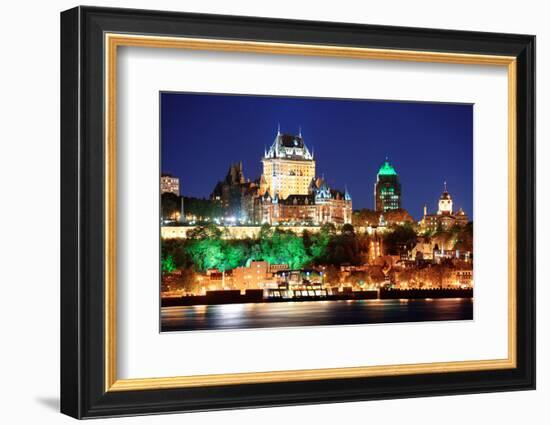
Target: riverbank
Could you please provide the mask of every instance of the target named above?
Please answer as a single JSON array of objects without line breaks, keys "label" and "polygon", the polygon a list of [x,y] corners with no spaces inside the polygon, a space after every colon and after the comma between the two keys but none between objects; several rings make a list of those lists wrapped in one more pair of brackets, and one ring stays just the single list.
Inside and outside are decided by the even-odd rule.
[{"label": "riverbank", "polygon": [[318,296],[298,297],[290,299],[274,298],[264,298],[263,294],[263,290],[248,290],[243,294],[238,290],[214,291],[209,291],[206,295],[198,296],[189,296],[161,298],[161,307],[182,306],[207,305],[240,304],[255,303],[272,303],[324,301],[361,300],[390,299],[431,299],[454,298],[473,298],[473,289],[387,289],[385,290],[357,291],[343,292],[325,296]]}]

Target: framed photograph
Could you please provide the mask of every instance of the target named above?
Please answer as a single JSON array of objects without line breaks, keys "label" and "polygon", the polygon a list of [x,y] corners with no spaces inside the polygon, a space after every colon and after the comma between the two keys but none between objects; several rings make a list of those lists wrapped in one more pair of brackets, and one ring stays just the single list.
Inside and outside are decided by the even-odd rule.
[{"label": "framed photograph", "polygon": [[61,13],[61,191],[62,195],[61,368],[61,412],[80,418],[535,389],[535,116],[535,36],[87,7],[78,7]]}]

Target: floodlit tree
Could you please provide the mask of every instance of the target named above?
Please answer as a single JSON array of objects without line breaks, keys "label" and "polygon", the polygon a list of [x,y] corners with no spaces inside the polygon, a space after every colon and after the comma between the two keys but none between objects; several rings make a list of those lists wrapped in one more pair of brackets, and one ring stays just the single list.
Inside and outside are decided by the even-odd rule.
[{"label": "floodlit tree", "polygon": [[164,258],[161,259],[161,268],[162,272],[171,273],[175,271],[176,269],[175,263],[172,255],[169,255]]},{"label": "floodlit tree", "polygon": [[260,255],[263,260],[267,261],[271,264],[286,264],[292,269],[300,269],[305,265],[309,263],[311,259],[307,252],[302,238],[291,232],[288,232],[277,229],[272,233],[267,231],[260,235]]}]

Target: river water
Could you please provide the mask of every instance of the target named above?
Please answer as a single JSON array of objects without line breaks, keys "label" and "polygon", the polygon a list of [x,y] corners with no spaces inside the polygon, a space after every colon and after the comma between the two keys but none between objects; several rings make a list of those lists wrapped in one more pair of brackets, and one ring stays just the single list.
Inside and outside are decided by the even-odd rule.
[{"label": "river water", "polygon": [[363,324],[432,321],[473,320],[473,298],[453,298],[447,299],[378,300],[318,301],[213,305],[166,307],[161,308],[161,323],[162,331],[178,331],[255,328]]}]

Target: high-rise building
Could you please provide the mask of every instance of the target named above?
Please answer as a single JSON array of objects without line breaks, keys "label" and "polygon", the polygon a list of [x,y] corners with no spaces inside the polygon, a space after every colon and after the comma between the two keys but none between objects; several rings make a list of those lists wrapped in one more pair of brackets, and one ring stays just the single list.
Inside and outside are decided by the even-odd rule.
[{"label": "high-rise building", "polygon": [[277,134],[273,143],[269,150],[265,152],[262,160],[263,168],[263,177],[269,190],[269,195],[273,198],[276,194],[279,199],[285,200],[289,195],[307,195],[311,181],[315,178],[315,161],[313,155],[306,146],[300,130],[298,135],[282,134],[279,127]]},{"label": "high-rise building", "polygon": [[385,162],[380,168],[377,175],[377,180],[374,187],[374,197],[375,211],[384,212],[391,210],[396,210],[401,208],[401,185],[399,181],[398,175],[393,167],[386,158]]},{"label": "high-rise building", "polygon": [[179,197],[180,194],[179,178],[168,174],[161,174],[161,193],[172,193]]}]

